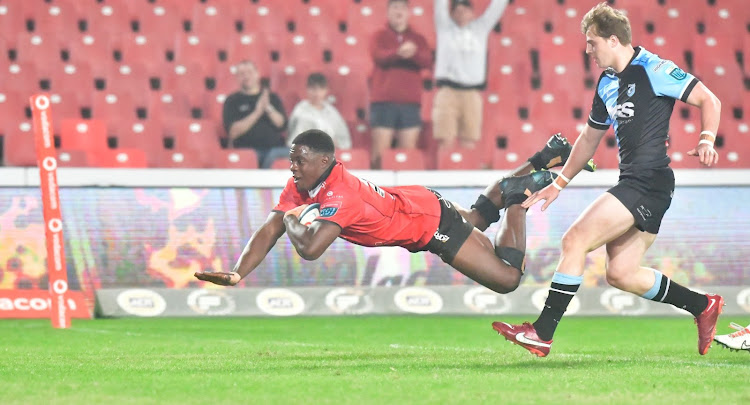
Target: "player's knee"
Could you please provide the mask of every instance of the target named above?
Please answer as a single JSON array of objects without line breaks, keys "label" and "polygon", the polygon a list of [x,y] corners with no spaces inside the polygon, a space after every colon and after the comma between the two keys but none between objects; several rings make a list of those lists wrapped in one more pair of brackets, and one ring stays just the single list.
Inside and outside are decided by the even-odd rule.
[{"label": "player's knee", "polygon": [[621,289],[626,288],[628,280],[632,277],[627,270],[622,267],[616,265],[608,264],[606,271],[606,279],[608,284],[616,288]]},{"label": "player's knee", "polygon": [[515,273],[511,274],[506,284],[502,287],[502,291],[498,292],[502,294],[507,294],[512,292],[516,290],[519,286],[521,281],[522,275],[519,271]]},{"label": "player's knee", "polygon": [[571,252],[585,250],[583,246],[584,245],[582,233],[576,228],[572,227],[565,232],[561,240],[561,248],[563,252]]}]

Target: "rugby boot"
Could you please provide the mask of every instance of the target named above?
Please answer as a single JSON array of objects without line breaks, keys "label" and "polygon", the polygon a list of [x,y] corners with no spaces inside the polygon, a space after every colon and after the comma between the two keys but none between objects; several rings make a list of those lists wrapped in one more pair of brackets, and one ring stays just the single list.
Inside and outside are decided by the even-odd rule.
[{"label": "rugby boot", "polygon": [[[544,168],[548,169],[564,165],[569,157],[573,147],[568,141],[568,140],[559,133],[556,133],[548,140],[543,149],[535,154],[529,161],[532,162],[535,160]],[[592,158],[584,167],[584,170],[591,172],[595,171],[596,166]]]},{"label": "rugby boot", "polygon": [[708,301],[708,305],[695,320],[698,330],[698,350],[700,355],[705,355],[708,351],[715,336],[716,332],[716,326],[718,318],[722,311],[724,304],[723,296],[711,294],[706,294]]},{"label": "rugby boot", "polygon": [[533,172],[527,175],[503,178],[499,182],[499,186],[502,192],[504,208],[506,208],[513,204],[518,204],[524,201],[535,192],[542,189],[552,183],[558,174],[547,170],[542,170]]},{"label": "rugby boot", "polygon": [[492,326],[494,330],[501,334],[509,341],[524,348],[533,354],[539,357],[544,357],[548,355],[551,348],[552,340],[546,341],[539,338],[533,325],[527,321],[520,325],[514,325],[503,322],[493,322]]},{"label": "rugby boot", "polygon": [[733,351],[744,350],[750,352],[750,324],[747,328],[735,323],[730,323],[730,327],[736,330],[734,333],[722,335],[717,335],[714,337],[714,341],[720,344],[720,345]]}]

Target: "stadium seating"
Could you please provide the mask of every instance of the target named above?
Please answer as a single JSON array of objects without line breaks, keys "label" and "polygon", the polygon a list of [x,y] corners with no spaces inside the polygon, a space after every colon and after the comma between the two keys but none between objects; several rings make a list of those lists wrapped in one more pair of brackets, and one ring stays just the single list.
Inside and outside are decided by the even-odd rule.
[{"label": "stadium seating", "polygon": [[349,169],[364,169],[362,170],[370,169],[370,156],[369,151],[362,149],[345,149],[336,151],[336,159],[344,164]]},{"label": "stadium seating", "polygon": [[214,151],[209,155],[210,161],[210,166],[214,168],[252,169],[256,169],[258,165],[257,155],[253,149],[219,149],[218,151]]},{"label": "stadium seating", "polygon": [[[385,26],[387,2],[376,0],[290,0],[282,6],[276,1],[195,0],[99,1],[86,5],[76,0],[0,1],[0,90],[7,101],[0,100],[1,127],[11,145],[19,145],[21,127],[29,127],[27,96],[44,90],[53,96],[53,128],[61,137],[61,148],[71,151],[61,131],[64,120],[103,120],[108,148],[142,148],[149,165],[158,167],[166,136],[178,142],[191,137],[169,132],[186,120],[212,120],[212,143],[220,129],[222,102],[237,86],[230,67],[241,60],[251,59],[281,98],[288,113],[303,95],[306,75],[318,70],[328,77],[332,100],[350,126],[355,148],[369,149],[369,75],[373,67],[368,48],[372,32]],[[570,139],[591,106],[591,85],[600,71],[584,53],[585,43],[580,30],[580,19],[593,3],[587,0],[529,0],[511,2],[489,38],[488,79],[483,120],[484,138],[473,162],[492,167],[512,164],[513,156],[525,158],[552,132],[563,131]],[[727,146],[736,145],[748,116],[747,101],[750,79],[750,12],[745,0],[718,0],[691,2],[675,0],[648,0],[628,9],[635,43],[675,62],[704,81],[722,100],[722,130],[726,130]],[[433,91],[428,86],[422,97],[423,132],[420,143],[426,168],[464,166],[439,153],[430,135]],[[433,0],[411,0],[411,27],[435,44]],[[604,166],[616,166],[611,146],[603,146],[598,154]],[[686,118],[678,117],[680,127],[698,124],[696,111]],[[739,152],[731,164],[741,168],[747,158]],[[476,12],[482,12],[490,0],[475,0]],[[100,164],[74,156],[75,164]],[[222,160],[196,163],[200,165],[225,165]],[[133,128],[139,126],[149,134],[138,134]],[[196,162],[188,156],[179,165]],[[424,79],[431,80],[433,72],[424,72]],[[552,102],[541,100],[550,93]]]},{"label": "stadium seating", "polygon": [[438,148],[437,163],[437,168],[441,170],[476,170],[484,168],[482,160],[476,158],[480,153],[481,149],[467,149],[458,147]]},{"label": "stadium seating", "polygon": [[426,170],[424,154],[420,149],[386,149],[381,157],[381,168],[384,170]]}]

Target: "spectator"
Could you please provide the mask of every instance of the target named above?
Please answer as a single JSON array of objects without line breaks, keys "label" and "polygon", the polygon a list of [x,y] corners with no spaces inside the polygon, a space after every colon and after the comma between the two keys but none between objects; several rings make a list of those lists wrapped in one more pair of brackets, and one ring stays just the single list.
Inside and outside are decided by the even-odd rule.
[{"label": "spectator", "polygon": [[286,121],[286,115],[280,97],[261,84],[260,74],[255,64],[247,59],[236,65],[236,74],[240,87],[238,91],[232,94],[225,100],[223,108],[223,124],[229,138],[229,146],[236,148],[252,148],[257,152],[260,168],[269,168],[277,158],[288,156],[288,149],[285,145],[282,134]]},{"label": "spectator", "polygon": [[306,130],[317,129],[325,132],[331,136],[337,149],[350,149],[352,145],[350,133],[346,123],[336,108],[327,101],[328,91],[328,85],[326,77],[320,73],[313,73],[308,76],[306,89],[307,93],[307,99],[300,101],[291,112],[289,120],[287,144],[290,148],[295,137]]},{"label": "spectator", "polygon": [[408,25],[409,13],[408,0],[389,0],[387,11],[388,25],[374,34],[370,49],[375,66],[372,74],[370,111],[371,117],[372,136],[371,163],[373,168],[379,168],[382,152],[390,147],[396,134],[396,148],[415,148],[418,140],[421,127],[420,109],[422,86],[420,70],[428,68],[432,65],[432,52],[423,36],[410,29]]},{"label": "spectator", "polygon": [[458,137],[461,147],[473,148],[481,137],[482,117],[482,91],[486,85],[487,43],[489,34],[506,7],[508,0],[493,0],[484,13],[476,19],[471,0],[452,0],[448,12],[448,0],[435,0],[435,24],[437,36],[437,49],[435,73],[436,83],[439,88],[434,98],[432,114],[434,129],[434,136],[441,146],[452,146]]}]

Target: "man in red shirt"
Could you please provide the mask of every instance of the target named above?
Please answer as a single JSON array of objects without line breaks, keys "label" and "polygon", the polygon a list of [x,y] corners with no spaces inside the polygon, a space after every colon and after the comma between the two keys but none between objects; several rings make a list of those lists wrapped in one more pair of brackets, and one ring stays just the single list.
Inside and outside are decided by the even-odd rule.
[{"label": "man in red shirt", "polygon": [[430,68],[432,64],[432,51],[424,37],[410,28],[408,22],[410,13],[407,0],[389,0],[387,11],[388,25],[375,33],[370,44],[370,50],[374,63],[374,67],[371,78],[370,107],[370,123],[372,131],[371,164],[373,168],[380,168],[380,161],[383,151],[390,148],[395,135],[397,148],[412,149],[416,147],[421,127],[420,109],[422,90],[421,70]]},{"label": "man in red shirt", "polygon": [[[508,177],[489,185],[469,211],[443,198],[436,192],[422,186],[379,187],[348,172],[335,158],[333,141],[324,131],[308,130],[295,138],[290,151],[292,177],[288,181],[277,204],[266,221],[251,237],[232,272],[196,272],[195,277],[221,285],[235,285],[257,267],[277,241],[285,232],[301,257],[307,260],[316,260],[338,237],[363,246],[400,246],[412,252],[427,250],[440,256],[442,260],[472,279],[499,293],[507,293],[516,289],[523,275],[526,238],[525,227],[526,210],[519,205],[532,193],[550,184],[557,175],[545,169],[565,163],[572,148],[560,135],[553,136],[544,148],[531,159],[512,173],[513,177]],[[320,215],[308,226],[301,224],[297,216],[311,203],[320,203]],[[506,209],[501,228],[493,243],[483,232],[490,224],[499,220],[501,207]]]}]

